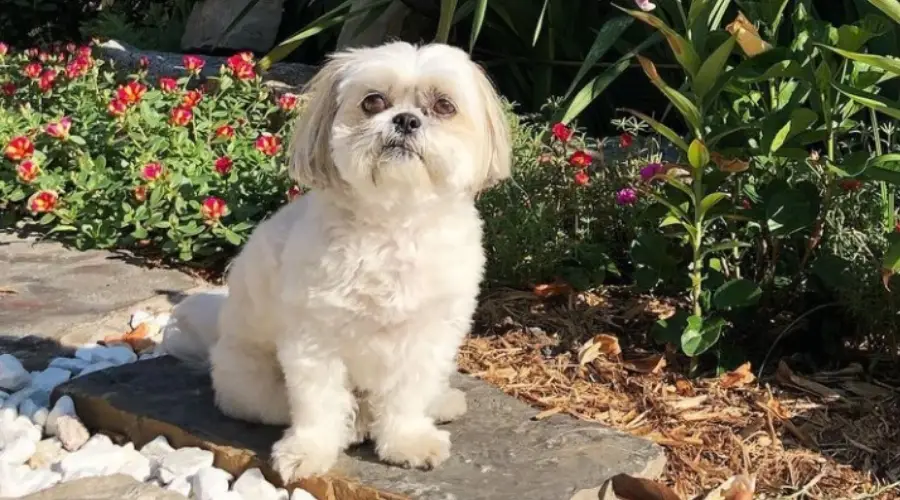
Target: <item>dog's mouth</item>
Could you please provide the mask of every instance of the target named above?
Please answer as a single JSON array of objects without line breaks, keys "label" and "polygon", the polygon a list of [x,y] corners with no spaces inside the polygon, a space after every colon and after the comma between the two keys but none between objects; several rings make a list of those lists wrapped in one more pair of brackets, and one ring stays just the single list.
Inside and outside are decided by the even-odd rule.
[{"label": "dog's mouth", "polygon": [[382,150],[384,154],[400,157],[418,157],[420,160],[422,157],[421,153],[415,148],[406,142],[404,141],[388,141],[383,145]]}]

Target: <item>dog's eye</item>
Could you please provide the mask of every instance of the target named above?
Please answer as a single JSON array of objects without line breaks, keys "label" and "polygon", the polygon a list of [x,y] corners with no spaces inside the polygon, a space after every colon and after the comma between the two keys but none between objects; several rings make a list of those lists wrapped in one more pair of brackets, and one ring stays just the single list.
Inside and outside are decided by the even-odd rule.
[{"label": "dog's eye", "polygon": [[376,114],[385,110],[388,106],[387,102],[383,96],[379,94],[368,94],[363,100],[361,104],[363,110],[369,114]]},{"label": "dog's eye", "polygon": [[456,111],[456,108],[453,103],[449,100],[445,98],[441,98],[436,100],[433,106],[433,111],[439,115],[446,116],[453,115]]}]

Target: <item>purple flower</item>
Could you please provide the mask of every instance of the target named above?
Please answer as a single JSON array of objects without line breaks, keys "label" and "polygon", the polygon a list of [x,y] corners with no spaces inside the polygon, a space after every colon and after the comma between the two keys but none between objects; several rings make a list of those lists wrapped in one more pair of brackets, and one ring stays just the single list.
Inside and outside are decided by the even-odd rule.
[{"label": "purple flower", "polygon": [[619,205],[634,205],[637,201],[638,197],[635,189],[627,187],[618,191],[616,195],[616,203]]},{"label": "purple flower", "polygon": [[649,0],[635,0],[635,4],[643,11],[648,12],[654,10],[657,6]]},{"label": "purple flower", "polygon": [[659,163],[651,163],[646,166],[640,170],[640,175],[641,179],[645,182],[650,182],[655,176],[663,173],[664,167]]}]

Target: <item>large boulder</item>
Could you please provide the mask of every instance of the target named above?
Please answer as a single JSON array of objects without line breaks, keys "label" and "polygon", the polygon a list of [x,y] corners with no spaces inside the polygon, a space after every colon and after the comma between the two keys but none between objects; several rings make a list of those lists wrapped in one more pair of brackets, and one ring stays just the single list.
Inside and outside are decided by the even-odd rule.
[{"label": "large boulder", "polygon": [[181,42],[181,48],[186,51],[208,51],[214,48],[237,50],[249,50],[259,53],[266,52],[274,46],[282,17],[284,0],[260,0],[218,45],[216,43],[229,25],[244,8],[249,4],[251,0],[202,0],[194,6],[188,20]]}]

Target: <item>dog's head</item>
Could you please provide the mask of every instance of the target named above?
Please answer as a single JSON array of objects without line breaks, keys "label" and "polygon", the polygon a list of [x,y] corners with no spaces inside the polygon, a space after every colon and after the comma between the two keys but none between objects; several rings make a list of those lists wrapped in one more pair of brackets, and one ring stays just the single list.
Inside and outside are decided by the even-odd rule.
[{"label": "dog's head", "polygon": [[322,189],[352,190],[354,196],[377,197],[389,191],[402,196],[424,192],[436,194],[473,194],[509,176],[511,158],[509,131],[501,101],[484,72],[462,51],[447,45],[434,44],[418,47],[404,42],[395,42],[371,48],[352,49],[334,54],[308,85],[309,104],[298,120],[291,146],[291,173],[298,182]]}]

